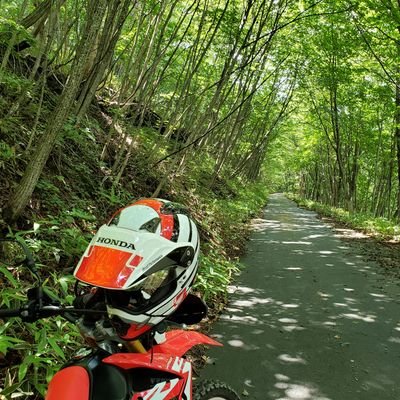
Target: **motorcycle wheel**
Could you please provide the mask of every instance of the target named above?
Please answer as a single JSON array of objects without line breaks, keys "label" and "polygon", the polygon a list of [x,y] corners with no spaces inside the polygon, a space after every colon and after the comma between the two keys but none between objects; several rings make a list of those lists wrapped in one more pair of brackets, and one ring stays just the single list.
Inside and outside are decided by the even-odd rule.
[{"label": "motorcycle wheel", "polygon": [[196,383],[194,389],[194,400],[240,400],[240,398],[236,392],[225,383],[217,381],[201,381],[203,382]]}]

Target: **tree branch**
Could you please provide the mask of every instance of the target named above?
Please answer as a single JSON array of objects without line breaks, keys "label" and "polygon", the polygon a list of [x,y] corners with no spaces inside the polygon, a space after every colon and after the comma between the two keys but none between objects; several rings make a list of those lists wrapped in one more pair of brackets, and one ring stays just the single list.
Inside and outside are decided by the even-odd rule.
[{"label": "tree branch", "polygon": [[[243,106],[244,103],[255,94],[262,85],[270,78],[271,74],[263,79],[261,83],[254,88],[240,103],[236,106],[223,118],[219,121],[212,127],[192,141],[186,145],[167,155],[153,164],[153,167],[156,166],[167,159],[183,151],[193,145],[197,143],[202,139],[212,132],[231,116],[233,113]],[[279,64],[279,67],[288,57],[287,55]]]},{"label": "tree branch", "polygon": [[255,40],[246,44],[243,48],[246,48],[264,38],[274,34],[279,31],[294,23],[304,19],[317,16],[332,15],[340,14],[348,11],[352,9],[352,6],[342,10],[331,12],[326,12],[303,15],[308,11],[323,2],[325,0],[319,0],[311,5],[303,11],[295,16],[293,19],[281,25],[262,35]]},{"label": "tree branch", "polygon": [[387,77],[391,83],[395,85],[395,87],[397,87],[397,83],[396,81],[391,74],[387,69],[384,63],[381,58],[377,55],[368,39],[365,34],[366,33],[356,17],[355,18],[354,14],[352,19],[364,42],[371,53],[375,59],[379,64]]}]

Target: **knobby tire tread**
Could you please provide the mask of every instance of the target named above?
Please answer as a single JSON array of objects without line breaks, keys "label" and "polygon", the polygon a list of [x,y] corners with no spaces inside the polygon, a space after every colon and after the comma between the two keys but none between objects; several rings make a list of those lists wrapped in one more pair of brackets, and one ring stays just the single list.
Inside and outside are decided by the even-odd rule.
[{"label": "knobby tire tread", "polygon": [[201,381],[203,382],[196,383],[194,389],[194,400],[206,400],[210,399],[214,397],[219,397],[226,400],[240,400],[240,397],[238,395],[230,386],[223,382],[215,381]]}]

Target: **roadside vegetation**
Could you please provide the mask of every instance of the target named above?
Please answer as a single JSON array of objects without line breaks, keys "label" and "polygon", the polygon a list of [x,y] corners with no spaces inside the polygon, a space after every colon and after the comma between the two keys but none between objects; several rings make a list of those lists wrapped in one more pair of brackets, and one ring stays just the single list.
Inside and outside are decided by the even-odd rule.
[{"label": "roadside vegetation", "polygon": [[376,217],[371,214],[356,212],[351,212],[342,208],[333,207],[325,204],[302,198],[292,193],[286,195],[300,206],[314,211],[322,216],[331,218],[336,222],[352,229],[361,231],[378,240],[390,241],[394,243],[400,243],[400,226],[396,220],[383,217]]},{"label": "roadside vegetation", "polygon": [[[218,199],[211,200],[211,195],[207,190],[203,193],[207,198],[197,195],[187,205],[191,206],[193,214],[202,219],[197,221],[202,233],[202,252],[198,277],[194,290],[200,293],[209,306],[211,315],[215,316],[225,303],[228,285],[238,271],[237,257],[243,250],[247,233],[246,223],[251,216],[255,215],[265,203],[266,193],[261,187],[235,193],[236,200]],[[4,388],[0,394],[1,398],[8,398],[13,394],[23,398],[34,398],[45,393],[47,383],[63,363],[85,345],[76,327],[58,317],[29,324],[24,324],[16,320],[6,322],[0,326],[0,365],[2,369],[2,384]],[[34,230],[12,232],[23,237],[34,252],[38,263],[41,275],[45,277],[45,289],[52,297],[72,305],[72,288],[75,280],[71,274],[74,265],[90,240],[91,234],[98,225],[98,220],[89,211],[76,208],[70,212],[56,204],[63,201],[55,194],[48,200],[52,206],[51,213],[31,216],[36,220]],[[32,278],[27,270],[22,268],[16,269],[0,265],[1,286],[1,305],[15,307],[25,301],[26,289],[32,285]],[[180,200],[178,192],[175,199]]]},{"label": "roadside vegetation", "polygon": [[[160,139],[156,133],[146,132],[146,141],[139,147],[136,168],[131,178],[135,183],[133,192],[121,185],[109,191],[103,184],[102,163],[98,161],[98,152],[101,147],[102,130],[97,126],[95,142],[89,133],[77,143],[78,135],[72,128],[66,140],[59,144],[58,165],[50,164],[39,181],[30,210],[17,227],[4,225],[4,232],[8,237],[17,235],[23,237],[35,255],[41,275],[45,278],[45,289],[52,297],[72,305],[74,279],[72,275],[73,269],[96,230],[119,208],[140,197],[150,196],[160,177],[155,173],[150,175],[145,162],[150,156],[153,146]],[[210,187],[208,177],[209,159],[194,166],[192,172],[184,176],[175,177],[158,196],[185,204],[189,209],[200,230],[202,251],[198,277],[194,288],[209,305],[212,319],[221,310],[226,301],[228,285],[239,270],[238,256],[243,252],[248,232],[247,222],[258,213],[266,201],[267,191],[264,184],[256,183],[244,185],[242,180],[219,181],[214,187]],[[12,395],[24,398],[39,398],[44,395],[47,383],[58,368],[84,345],[76,327],[60,318],[53,318],[26,325],[16,320],[6,322],[0,326],[0,365],[2,369],[2,398],[8,398]],[[34,281],[28,270],[23,268],[10,268],[0,264],[1,294],[1,307],[16,307],[25,301],[26,291]],[[0,184],[14,186],[17,178],[14,168],[4,168]],[[98,122],[94,119],[87,119],[78,132],[89,132]],[[7,166],[19,164],[17,153],[11,152]],[[18,136],[19,131],[12,131],[5,137]]]}]

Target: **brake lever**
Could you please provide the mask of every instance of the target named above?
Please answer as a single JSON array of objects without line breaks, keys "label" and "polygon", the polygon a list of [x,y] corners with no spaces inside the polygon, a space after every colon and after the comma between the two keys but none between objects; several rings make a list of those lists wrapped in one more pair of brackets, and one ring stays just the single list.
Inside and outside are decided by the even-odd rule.
[{"label": "brake lever", "polygon": [[[56,311],[60,310],[60,302],[53,299],[44,291],[42,286],[35,286],[37,287],[30,288],[27,292],[28,303],[22,307],[21,312],[21,317],[22,321],[31,323],[45,317],[54,315]],[[48,311],[53,311],[46,315],[46,307],[50,307],[49,306],[53,308],[47,308]]]},{"label": "brake lever", "polygon": [[39,308],[37,299],[34,299],[29,301],[26,305],[21,308],[21,311],[20,316],[22,321],[31,323],[36,321],[41,318],[40,314],[39,313],[40,308]]},{"label": "brake lever", "polygon": [[189,326],[183,323],[178,323],[173,321],[167,320],[165,320],[158,324],[155,328],[156,331],[161,334],[166,332],[168,329],[168,327],[172,327],[179,328],[185,330],[187,330],[188,327]]}]

